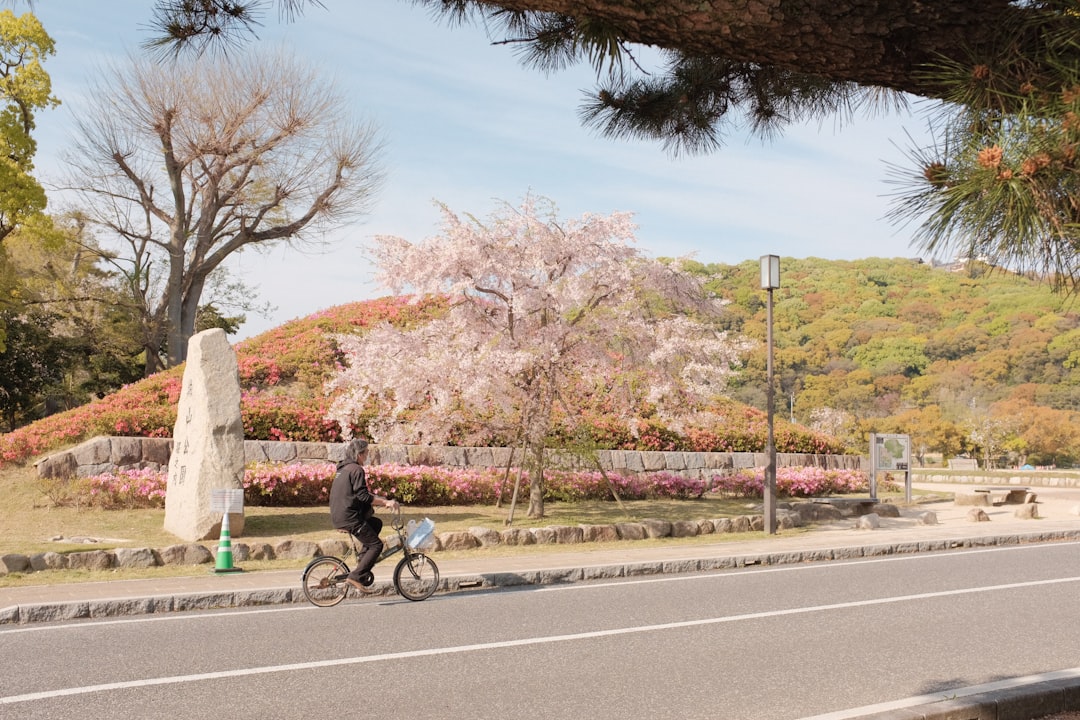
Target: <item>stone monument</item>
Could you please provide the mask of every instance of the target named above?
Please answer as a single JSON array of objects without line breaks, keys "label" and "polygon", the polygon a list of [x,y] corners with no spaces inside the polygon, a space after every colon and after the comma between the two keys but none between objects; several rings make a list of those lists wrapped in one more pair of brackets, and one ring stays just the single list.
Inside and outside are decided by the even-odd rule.
[{"label": "stone monument", "polygon": [[[169,463],[166,497],[164,529],[187,541],[217,538],[221,530],[222,514],[211,511],[213,490],[242,488],[244,469],[244,441],[240,405],[240,391],[237,358],[222,329],[216,328],[197,333],[189,341],[187,358],[173,435],[173,448]],[[228,515],[231,536],[242,535],[245,515],[241,512]]]}]

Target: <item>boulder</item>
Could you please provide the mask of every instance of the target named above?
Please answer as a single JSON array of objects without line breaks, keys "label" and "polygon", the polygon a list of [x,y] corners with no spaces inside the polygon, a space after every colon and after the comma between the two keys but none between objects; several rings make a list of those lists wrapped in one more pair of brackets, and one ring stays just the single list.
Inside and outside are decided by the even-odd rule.
[{"label": "boulder", "polygon": [[13,553],[9,554],[0,555],[0,575],[11,573],[25,572],[31,569],[30,559],[27,555]]},{"label": "boulder", "polygon": [[37,572],[46,570],[63,569],[67,569],[67,556],[56,552],[49,551],[33,555],[30,559],[31,569]]},{"label": "boulder", "polygon": [[615,525],[611,524],[603,525],[581,525],[584,542],[614,542],[619,540],[619,534]]},{"label": "boulder", "polygon": [[70,553],[67,557],[68,569],[86,570],[96,571],[108,569],[114,565],[115,557],[112,553],[102,550],[93,550],[93,551]]},{"label": "boulder", "polygon": [[645,529],[646,533],[649,538],[659,538],[670,537],[672,534],[672,522],[659,519],[642,519],[641,524]]},{"label": "boulder", "polygon": [[555,542],[558,544],[576,544],[584,542],[584,533],[580,526],[556,526],[552,528],[555,534]]},{"label": "boulder", "polygon": [[778,511],[776,516],[777,522],[777,528],[783,530],[793,529],[802,525],[800,517],[795,513],[787,511]]},{"label": "boulder", "polygon": [[[235,562],[243,562],[251,559],[249,546],[245,543],[231,543],[232,559]],[[217,556],[217,552],[214,553],[216,564]]]},{"label": "boulder", "polygon": [[876,514],[880,517],[899,518],[901,515],[899,507],[890,503],[879,503],[874,506],[873,511]]},{"label": "boulder", "polygon": [[273,547],[268,543],[248,543],[248,549],[250,560],[271,560],[275,559]]},{"label": "boulder", "polygon": [[987,506],[991,505],[989,493],[961,493],[957,492],[954,497],[954,503],[958,506]]},{"label": "boulder", "polygon": [[880,528],[880,516],[875,513],[870,513],[860,516],[856,519],[855,528],[865,530],[872,530]]},{"label": "boulder", "polygon": [[333,539],[323,541],[318,544],[318,554],[341,557],[350,549],[351,545],[349,541],[340,539]]},{"label": "boulder", "polygon": [[533,528],[531,531],[534,537],[536,544],[554,544],[557,539],[556,534],[554,529],[550,527],[545,527],[541,528]]},{"label": "boulder", "polygon": [[974,507],[967,512],[966,519],[971,522],[987,522],[991,520],[988,515],[982,508]]},{"label": "boulder", "polygon": [[199,544],[191,543],[172,545],[162,549],[158,553],[162,565],[197,565],[213,562],[213,555],[207,548]]},{"label": "boulder", "polygon": [[643,540],[646,536],[646,529],[641,523],[631,522],[622,522],[615,525],[618,536],[622,540]]},{"label": "boulder", "polygon": [[938,525],[938,520],[935,512],[928,511],[917,514],[917,523],[921,525]]},{"label": "boulder", "polygon": [[291,559],[304,560],[313,558],[319,554],[319,547],[316,543],[309,541],[288,539],[277,543],[274,547],[274,556],[278,559]]},{"label": "boulder", "polygon": [[712,521],[715,533],[731,533],[733,530],[732,518],[720,518]]},{"label": "boulder", "polygon": [[115,567],[120,568],[143,568],[156,567],[159,561],[150,548],[117,548],[113,553],[115,560]]},{"label": "boulder", "polygon": [[[212,510],[213,490],[241,490],[244,471],[244,432],[240,410],[240,387],[236,355],[220,327],[195,334],[190,340],[173,435],[173,449],[169,464],[165,509],[165,530],[187,541],[217,538],[221,531],[222,513]],[[244,524],[243,512],[229,514],[229,527],[232,537],[241,536]]]},{"label": "boulder", "polygon": [[499,545],[503,542],[500,532],[491,528],[481,527],[470,527],[467,531],[476,538],[481,547],[490,547]]},{"label": "boulder", "polygon": [[438,538],[443,549],[448,551],[457,550],[473,549],[479,546],[479,542],[471,533],[458,531],[438,534]]},{"label": "boulder", "polygon": [[694,537],[700,534],[701,530],[700,525],[697,521],[679,520],[671,523],[671,537],[677,538]]},{"label": "boulder", "polygon": [[508,528],[501,531],[501,540],[503,544],[515,546],[528,545],[535,544],[535,539],[530,530],[522,528]]},{"label": "boulder", "polygon": [[1014,517],[1021,519],[1038,519],[1039,517],[1037,505],[1034,503],[1026,503],[1018,506],[1014,513]]}]

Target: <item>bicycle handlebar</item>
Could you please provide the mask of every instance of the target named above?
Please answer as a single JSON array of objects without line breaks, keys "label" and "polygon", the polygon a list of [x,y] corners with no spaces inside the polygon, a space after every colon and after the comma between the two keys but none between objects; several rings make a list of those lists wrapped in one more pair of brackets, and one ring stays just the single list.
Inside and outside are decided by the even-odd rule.
[{"label": "bicycle handlebar", "polygon": [[391,520],[391,526],[396,530],[401,530],[404,526],[401,515],[401,506],[399,502],[395,509],[390,510]]}]

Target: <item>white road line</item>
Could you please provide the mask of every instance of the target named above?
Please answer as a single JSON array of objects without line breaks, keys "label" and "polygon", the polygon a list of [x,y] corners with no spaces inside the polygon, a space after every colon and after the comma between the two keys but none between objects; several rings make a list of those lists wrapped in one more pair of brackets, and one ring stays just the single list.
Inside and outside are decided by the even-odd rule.
[{"label": "white road line", "polygon": [[685,621],[513,640],[317,661],[137,680],[77,687],[0,697],[0,705],[39,701],[62,697],[117,690],[215,680],[273,673],[299,671],[434,656],[573,641],[694,627],[853,608],[1032,587],[1080,582],[1080,576],[1047,580],[1005,584],[822,605],[802,608],[795,608]]}]

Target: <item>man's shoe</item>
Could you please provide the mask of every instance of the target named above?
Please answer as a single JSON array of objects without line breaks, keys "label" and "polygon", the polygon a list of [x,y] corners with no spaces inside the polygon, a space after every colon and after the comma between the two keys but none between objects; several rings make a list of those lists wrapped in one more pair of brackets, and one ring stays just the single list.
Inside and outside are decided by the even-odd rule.
[{"label": "man's shoe", "polygon": [[[370,591],[369,587],[372,582],[368,582],[366,586],[360,581],[358,581],[350,577],[346,577],[346,583],[362,593],[366,593]],[[365,579],[372,574],[368,573]]]},{"label": "man's shoe", "polygon": [[371,586],[374,581],[374,574],[370,571],[361,576],[359,581],[362,586],[367,587]]}]

